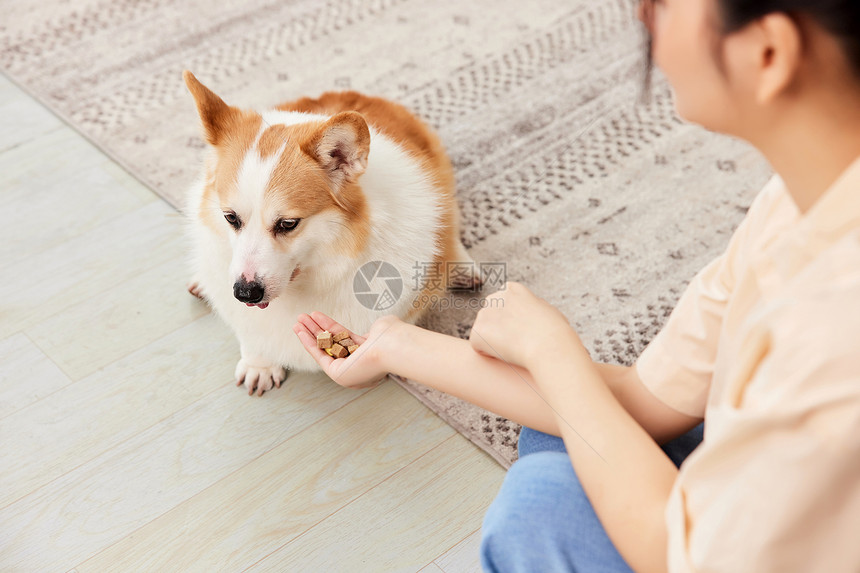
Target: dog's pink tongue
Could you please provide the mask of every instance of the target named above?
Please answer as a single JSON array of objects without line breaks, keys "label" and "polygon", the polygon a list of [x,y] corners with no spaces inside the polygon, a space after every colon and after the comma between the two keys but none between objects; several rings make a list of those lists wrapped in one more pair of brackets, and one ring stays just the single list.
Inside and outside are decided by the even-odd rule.
[{"label": "dog's pink tongue", "polygon": [[246,303],[246,306],[251,307],[258,307],[262,309],[265,309],[268,305],[270,303]]}]

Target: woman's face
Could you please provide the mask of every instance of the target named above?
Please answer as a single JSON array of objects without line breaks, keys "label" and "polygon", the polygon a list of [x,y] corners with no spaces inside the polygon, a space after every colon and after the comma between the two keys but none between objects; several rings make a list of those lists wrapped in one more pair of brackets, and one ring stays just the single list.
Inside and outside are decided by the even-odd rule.
[{"label": "woman's face", "polygon": [[643,0],[640,4],[640,17],[649,29],[653,44],[653,60],[667,78],[673,89],[677,111],[682,118],[714,131],[735,134],[742,114],[738,90],[731,87],[725,75],[721,71],[718,62],[720,51],[727,56],[729,48],[726,42],[720,44],[716,0]]}]

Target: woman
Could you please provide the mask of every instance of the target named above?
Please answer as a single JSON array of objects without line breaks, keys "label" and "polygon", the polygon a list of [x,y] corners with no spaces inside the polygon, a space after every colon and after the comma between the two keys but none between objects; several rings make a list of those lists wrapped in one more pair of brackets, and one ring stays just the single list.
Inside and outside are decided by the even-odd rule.
[{"label": "woman", "polygon": [[[394,372],[448,392],[523,424],[520,452],[483,524],[482,565],[491,571],[698,571],[721,572],[860,571],[860,344],[860,3],[855,0],[651,0],[640,5],[640,15],[651,33],[654,59],[673,86],[679,115],[706,128],[745,139],[761,151],[778,174],[757,197],[724,253],[695,276],[664,327],[631,368],[594,363],[562,313],[521,285],[510,282],[477,317],[469,341],[439,335],[384,316],[373,325],[357,355],[336,361],[315,347],[313,335],[322,328],[338,331],[344,328],[322,314],[302,315],[293,329],[330,376],[343,386],[360,387],[376,382],[385,372]],[[706,438],[678,468],[659,445],[685,434],[706,420]],[[679,461],[695,444],[696,440],[670,451]]]}]

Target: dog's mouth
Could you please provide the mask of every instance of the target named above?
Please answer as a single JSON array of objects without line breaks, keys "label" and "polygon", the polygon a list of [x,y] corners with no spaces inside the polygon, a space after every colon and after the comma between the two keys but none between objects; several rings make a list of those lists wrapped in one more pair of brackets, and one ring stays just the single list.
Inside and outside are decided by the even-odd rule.
[{"label": "dog's mouth", "polygon": [[263,309],[265,309],[269,304],[269,302],[261,302],[259,303],[246,303],[246,306],[251,307],[257,307]]}]

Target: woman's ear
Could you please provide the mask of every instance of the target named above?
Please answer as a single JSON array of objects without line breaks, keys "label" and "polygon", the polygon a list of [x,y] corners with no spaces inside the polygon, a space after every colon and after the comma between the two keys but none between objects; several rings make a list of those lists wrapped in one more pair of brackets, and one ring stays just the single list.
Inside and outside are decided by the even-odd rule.
[{"label": "woman's ear", "polygon": [[803,53],[803,35],[798,23],[785,13],[774,13],[761,18],[756,24],[760,31],[760,40],[757,57],[758,79],[755,91],[756,100],[759,105],[769,103],[790,88],[800,72]]}]

